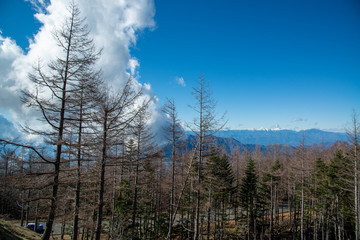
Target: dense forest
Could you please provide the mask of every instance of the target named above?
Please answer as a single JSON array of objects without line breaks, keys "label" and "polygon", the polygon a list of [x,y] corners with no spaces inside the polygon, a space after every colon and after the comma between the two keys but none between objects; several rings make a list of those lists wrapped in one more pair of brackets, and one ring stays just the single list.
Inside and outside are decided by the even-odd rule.
[{"label": "dense forest", "polygon": [[[194,103],[189,110],[198,116],[192,122],[186,123],[186,129],[190,129],[194,137],[191,149],[186,146],[184,129],[174,101],[169,99],[162,109],[168,120],[161,132],[154,132],[149,121],[151,99],[147,98],[142,88],[130,78],[122,86],[121,91],[115,91],[108,86],[96,64],[101,54],[89,36],[89,32],[77,6],[73,4],[69,8],[70,13],[63,26],[53,35],[63,51],[52,62],[37,64],[29,75],[34,87],[23,92],[23,102],[30,109],[38,112],[43,127],[24,126],[25,133],[38,136],[36,143],[7,139],[0,139],[0,215],[19,219],[22,226],[31,221],[37,225],[41,221],[47,221],[42,239],[51,239],[54,222],[62,224],[60,239],[67,235],[74,239],[279,239],[359,239],[359,196],[358,137],[359,127],[355,113],[348,131],[350,142],[338,142],[329,148],[320,145],[307,146],[305,135],[297,147],[280,148],[275,144],[262,151],[258,147],[253,151],[236,149],[229,153],[214,140],[213,134],[225,126],[227,116],[217,116],[216,111],[216,102],[212,97],[207,81],[202,75],[193,89]],[[159,135],[165,136],[166,144],[156,143]]]}]

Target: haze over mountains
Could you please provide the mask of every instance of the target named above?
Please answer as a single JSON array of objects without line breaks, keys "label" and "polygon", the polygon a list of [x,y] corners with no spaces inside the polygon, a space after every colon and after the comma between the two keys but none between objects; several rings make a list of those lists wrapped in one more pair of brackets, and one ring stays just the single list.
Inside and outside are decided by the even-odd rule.
[{"label": "haze over mountains", "polygon": [[[305,145],[324,144],[324,146],[329,146],[338,141],[348,141],[346,133],[338,132],[330,132],[317,129],[310,129],[299,131],[289,130],[226,130],[217,132],[215,135],[219,144],[232,148],[236,145],[241,145],[241,149],[247,145],[248,150],[252,149],[254,145],[266,146],[275,144],[295,146],[300,145],[304,137],[305,141]],[[20,136],[23,134],[16,129],[13,124],[0,114],[0,138],[12,139]],[[189,140],[194,140],[193,137],[188,137]],[[186,134],[192,135],[191,131]]]},{"label": "haze over mountains", "polygon": [[249,144],[269,145],[276,144],[284,144],[292,146],[296,146],[302,143],[304,138],[305,145],[322,144],[326,145],[330,145],[338,141],[348,141],[346,133],[336,132],[330,132],[324,131],[317,129],[309,129],[307,130],[298,131],[290,130],[231,130],[219,131],[215,136],[226,138],[230,137],[242,143]]},{"label": "haze over mountains", "polygon": [[[346,133],[336,132],[329,132],[316,129],[310,129],[308,130],[297,131],[291,130],[233,130],[219,131],[213,136],[211,141],[217,145],[224,148],[226,152],[230,153],[234,150],[239,149],[241,152],[245,150],[252,152],[258,148],[261,152],[265,153],[270,150],[273,150],[275,143],[280,151],[290,150],[302,143],[303,139],[305,140],[304,144],[308,146],[315,145],[322,145],[326,148],[338,141],[348,141]],[[187,132],[187,136],[182,141],[182,145],[181,150],[192,149],[196,146],[196,138],[192,132]],[[171,147],[169,144],[165,149],[166,155],[170,155],[171,151]]]}]

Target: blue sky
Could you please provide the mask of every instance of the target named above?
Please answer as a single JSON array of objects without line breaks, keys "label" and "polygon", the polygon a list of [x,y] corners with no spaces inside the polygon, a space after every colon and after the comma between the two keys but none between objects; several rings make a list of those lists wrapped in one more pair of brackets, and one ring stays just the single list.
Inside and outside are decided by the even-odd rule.
[{"label": "blue sky", "polygon": [[[303,1],[273,0],[246,1],[184,0],[180,1],[168,0],[155,0],[154,5],[155,12],[154,19],[156,24],[138,29],[136,42],[132,42],[129,55],[138,61],[137,77],[141,83],[149,83],[153,92],[159,99],[158,107],[163,104],[166,97],[175,99],[179,112],[179,117],[185,121],[190,121],[195,115],[188,106],[194,103],[191,91],[199,76],[202,72],[210,84],[214,97],[217,101],[217,111],[220,115],[226,110],[228,122],[227,127],[231,129],[272,128],[300,129],[317,128],[329,130],[343,130],[350,118],[353,109],[360,111],[360,2],[356,0],[320,1]],[[0,27],[3,37],[11,37],[26,53],[29,40],[38,30],[41,25],[33,16],[35,12],[30,3],[19,0],[2,0],[0,4]],[[184,81],[182,85],[177,82],[180,78]]]}]

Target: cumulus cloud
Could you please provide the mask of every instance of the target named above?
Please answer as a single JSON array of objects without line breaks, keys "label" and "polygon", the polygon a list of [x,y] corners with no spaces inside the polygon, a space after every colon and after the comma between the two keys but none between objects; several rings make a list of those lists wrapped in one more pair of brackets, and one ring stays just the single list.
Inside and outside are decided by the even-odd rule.
[{"label": "cumulus cloud", "polygon": [[[131,76],[135,77],[136,85],[139,87],[143,86],[136,79],[140,65],[138,60],[130,54],[130,48],[135,46],[138,34],[145,29],[152,29],[155,25],[154,17],[155,11],[153,0],[120,0],[116,1],[110,0],[76,0],[82,14],[85,18],[90,30],[90,34],[94,41],[97,48],[102,49],[102,54],[97,66],[102,69],[104,79],[113,90],[120,89],[125,81]],[[60,53],[60,50],[56,43],[53,36],[53,32],[57,29],[61,28],[64,19],[68,13],[67,8],[69,0],[26,0],[32,3],[37,12],[34,16],[43,24],[40,28],[29,44],[29,50],[26,54],[22,50],[9,36],[4,36],[0,33],[0,109],[3,114],[13,121],[22,123],[26,122],[34,121],[34,114],[30,110],[23,107],[20,101],[21,89],[33,87],[28,78],[28,73],[32,71],[32,67],[39,61],[45,65]],[[151,89],[150,85],[145,85],[146,92],[156,105],[157,100]]]},{"label": "cumulus cloud", "polygon": [[136,72],[137,68],[141,67],[140,66],[140,65],[137,59],[135,58],[131,58],[128,62],[128,68],[130,72],[131,75],[135,77],[137,77],[137,73]]},{"label": "cumulus cloud", "polygon": [[91,29],[91,33],[96,45],[104,50],[99,63],[104,73],[104,78],[116,87],[120,86],[130,75],[135,75],[137,69],[140,65],[137,59],[130,56],[130,48],[136,45],[137,37],[137,33],[147,28],[153,28],[155,25],[154,19],[155,11],[153,0],[124,0],[120,1],[106,0],[95,0],[91,1],[85,0],[78,0],[80,8],[83,14],[87,17],[87,21]]},{"label": "cumulus cloud", "polygon": [[186,85],[185,81],[183,77],[176,77],[176,82],[180,85],[184,87],[186,86]]},{"label": "cumulus cloud", "polygon": [[15,41],[8,37],[2,37],[0,31],[0,104],[0,111],[4,113],[9,117],[17,112],[22,112],[21,107],[22,105],[20,101],[19,94],[22,87],[22,81],[17,81],[16,77],[17,73],[15,72],[16,68],[16,64],[18,60],[23,56],[23,52],[21,48],[17,46]]},{"label": "cumulus cloud", "polygon": [[47,2],[50,0],[24,0],[31,3],[34,9],[38,12],[45,12],[46,8],[46,7],[49,3]]}]

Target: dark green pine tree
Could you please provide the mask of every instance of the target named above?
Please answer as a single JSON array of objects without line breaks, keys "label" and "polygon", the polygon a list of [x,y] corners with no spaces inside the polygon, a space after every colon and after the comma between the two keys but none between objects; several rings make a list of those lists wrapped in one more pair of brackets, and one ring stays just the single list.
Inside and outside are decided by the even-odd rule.
[{"label": "dark green pine tree", "polygon": [[354,238],[353,233],[353,203],[352,186],[351,182],[353,181],[352,164],[349,158],[345,156],[344,152],[337,151],[334,157],[331,161],[328,167],[329,189],[332,196],[332,200],[330,205],[332,208],[332,221],[334,228],[338,230],[333,232],[336,239],[349,239]]},{"label": "dark green pine tree", "polygon": [[329,170],[328,166],[323,159],[319,158],[315,161],[314,171],[310,180],[310,188],[309,188],[312,199],[312,206],[314,219],[313,222],[313,231],[314,239],[324,239],[329,229],[329,225],[326,220],[331,219],[332,213],[331,209],[331,205],[333,200],[330,192],[329,185],[330,179],[329,181],[328,174]]},{"label": "dark green pine tree", "polygon": [[211,184],[211,186],[214,198],[219,201],[226,200],[224,199],[229,199],[230,195],[234,192],[233,182],[234,184],[234,178],[231,166],[226,155],[221,156],[214,150],[212,150],[206,166],[207,179],[205,180],[209,188]]},{"label": "dark green pine tree", "polygon": [[[278,197],[279,193],[278,186],[281,181],[280,172],[282,167],[280,163],[279,159],[276,159],[273,165],[263,175],[259,185],[260,185],[257,194],[257,206],[259,210],[258,214],[260,213],[262,217],[261,228],[262,234],[264,234],[264,230],[265,225],[269,224],[269,234],[271,239],[273,239],[275,233],[274,232],[275,225],[279,222],[279,218]],[[269,214],[269,217],[264,217],[266,210]]]},{"label": "dark green pine tree", "polygon": [[246,215],[247,225],[247,239],[256,239],[256,227],[257,205],[258,183],[258,178],[254,161],[250,158],[247,165],[244,176],[241,183],[239,192],[240,198],[240,204],[242,208]]},{"label": "dark green pine tree", "polygon": [[[225,230],[224,229],[226,218],[225,210],[228,208],[235,190],[234,186],[234,178],[231,166],[226,155],[221,156],[213,149],[212,149],[206,165],[205,172],[206,173],[204,181],[206,190],[207,190],[208,194],[207,212],[208,216],[207,227],[207,239],[210,239],[210,223],[211,219],[210,215],[212,210],[214,211],[215,224],[213,230],[213,235],[215,239],[220,232]],[[220,224],[220,228],[217,227],[218,223]]]},{"label": "dark green pine tree", "polygon": [[116,215],[113,225],[112,239],[129,239],[131,236],[131,231],[134,227],[134,224],[132,223],[133,207],[133,203],[134,187],[132,184],[133,180],[132,177],[134,174],[134,167],[136,159],[136,149],[137,147],[134,140],[130,139],[125,145],[125,154],[124,164],[122,169],[122,173],[121,180],[119,184],[119,192],[115,203],[116,209],[115,207]]},{"label": "dark green pine tree", "polygon": [[314,218],[314,234],[319,238],[342,239],[354,239],[353,222],[354,217],[353,210],[353,194],[351,189],[353,177],[351,161],[341,151],[337,151],[329,163],[325,163],[322,159],[318,159],[315,164],[315,169],[312,179],[313,186],[309,188],[313,198],[313,203],[315,211]]}]

